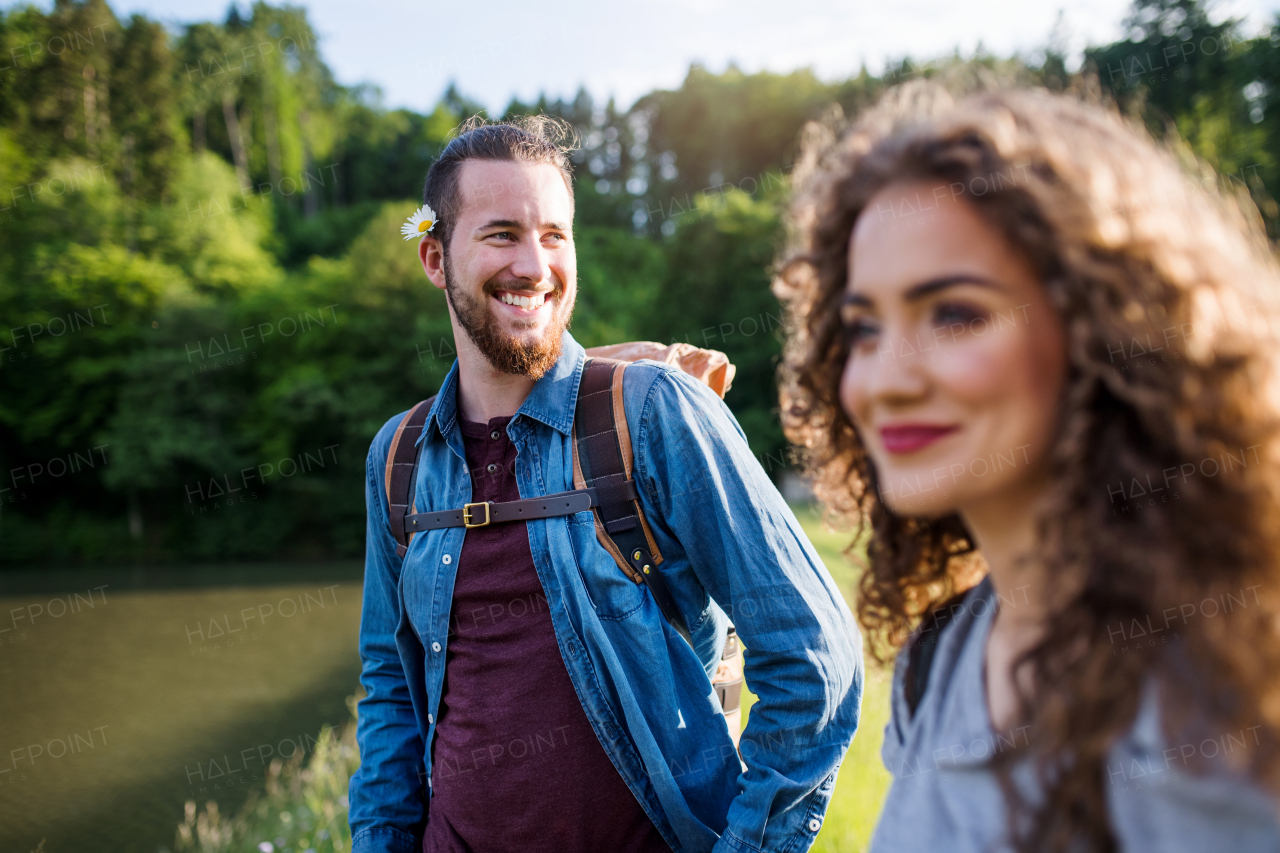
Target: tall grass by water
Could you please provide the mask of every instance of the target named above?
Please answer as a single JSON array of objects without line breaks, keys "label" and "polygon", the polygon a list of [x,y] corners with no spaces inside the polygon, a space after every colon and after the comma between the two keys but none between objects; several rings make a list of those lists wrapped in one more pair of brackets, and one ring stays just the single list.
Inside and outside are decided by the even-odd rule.
[{"label": "tall grass by water", "polygon": [[[268,768],[264,790],[254,793],[235,815],[223,816],[215,800],[207,801],[202,808],[192,799],[186,803],[185,821],[176,829],[175,853],[344,853],[352,848],[348,819],[348,781],[359,765],[354,720],[336,733],[333,727],[323,730],[306,764],[301,750],[289,761],[274,760]],[[348,699],[354,715],[355,696]]]}]

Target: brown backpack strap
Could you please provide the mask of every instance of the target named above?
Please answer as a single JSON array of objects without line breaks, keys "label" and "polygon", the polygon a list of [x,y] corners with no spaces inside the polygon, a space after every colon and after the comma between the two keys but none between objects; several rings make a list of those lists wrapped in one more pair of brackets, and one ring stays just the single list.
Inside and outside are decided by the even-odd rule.
[{"label": "brown backpack strap", "polygon": [[388,452],[384,477],[388,507],[388,519],[392,535],[397,543],[397,556],[403,557],[414,533],[406,531],[404,520],[414,503],[414,484],[418,451],[417,443],[436,397],[432,397],[416,405],[403,417],[392,438]]},{"label": "brown backpack strap", "polygon": [[632,449],[622,396],[623,378],[627,362],[590,357],[585,364],[580,384],[573,428],[574,484],[577,489],[594,488],[599,503],[594,507],[597,537],[624,573],[633,580],[647,585],[664,617],[686,641],[691,641],[690,633],[665,581],[657,567],[663,560],[634,490],[628,486],[632,483]]}]

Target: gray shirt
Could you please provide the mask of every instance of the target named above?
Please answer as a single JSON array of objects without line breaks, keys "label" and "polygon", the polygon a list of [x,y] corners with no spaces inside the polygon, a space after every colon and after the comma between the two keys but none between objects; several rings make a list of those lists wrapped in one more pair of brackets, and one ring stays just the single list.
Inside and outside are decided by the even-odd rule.
[{"label": "gray shirt", "polygon": [[[988,578],[972,590],[939,637],[926,691],[913,719],[903,694],[904,656],[898,658],[892,689],[891,716],[885,731],[882,758],[894,778],[870,846],[871,853],[970,853],[1008,851],[1005,801],[989,764],[994,754],[1027,745],[1028,728],[993,731],[987,706],[984,671],[985,645],[999,601]],[[1132,730],[1113,747],[1106,767],[1109,812],[1120,850],[1159,853],[1280,850],[1280,823],[1273,800],[1260,788],[1230,769],[1231,755],[1257,745],[1259,728],[1219,733],[1185,744],[1168,744],[1161,730],[1156,690],[1147,689]],[[1025,758],[1015,768],[1015,782],[1029,797],[1036,798],[1032,766]]]}]

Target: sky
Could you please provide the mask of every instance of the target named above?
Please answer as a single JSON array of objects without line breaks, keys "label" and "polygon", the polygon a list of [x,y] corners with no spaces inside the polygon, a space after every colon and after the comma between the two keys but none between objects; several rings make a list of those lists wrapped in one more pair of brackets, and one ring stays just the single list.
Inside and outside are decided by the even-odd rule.
[{"label": "sky", "polygon": [[[1085,46],[1121,39],[1128,0],[1078,0],[1063,11],[1062,26],[1057,26],[1060,5],[1026,0],[841,0],[787,0],[647,0],[623,4],[597,0],[561,0],[553,5],[497,0],[487,3],[391,0],[301,0],[320,39],[320,52],[341,84],[374,83],[383,90],[385,106],[429,110],[452,79],[463,93],[499,113],[514,96],[530,102],[541,92],[569,98],[583,85],[598,101],[613,96],[623,109],[654,88],[678,88],[693,61],[718,74],[732,62],[745,71],[788,71],[811,66],[824,81],[855,75],[864,63],[873,74],[904,55],[919,60],[947,55],[957,48],[967,56],[980,44],[994,55],[1031,54],[1045,46],[1055,30],[1076,61]],[[138,12],[171,25],[225,18],[229,0],[108,0],[119,17]],[[1240,17],[1250,33],[1272,20],[1280,9],[1280,0],[1220,0],[1210,8],[1212,18]],[[52,0],[35,4],[50,9]]]}]

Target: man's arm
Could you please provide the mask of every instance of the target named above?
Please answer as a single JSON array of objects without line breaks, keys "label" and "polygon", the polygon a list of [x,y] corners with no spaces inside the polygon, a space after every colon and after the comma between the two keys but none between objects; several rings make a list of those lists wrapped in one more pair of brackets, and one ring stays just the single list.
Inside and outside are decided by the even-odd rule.
[{"label": "man's arm", "polygon": [[741,739],[741,752],[748,767],[728,816],[728,826],[714,850],[807,850],[821,825],[840,764],[858,725],[863,676],[860,636],[842,596],[790,510],[750,450],[739,425],[722,401],[700,382],[673,369],[663,369],[646,391],[642,408],[628,399],[636,457],[636,475],[649,519],[663,525],[683,547],[698,581],[730,616],[746,648],[745,681],[758,698]]},{"label": "man's arm", "polygon": [[388,527],[382,477],[389,440],[385,426],[369,450],[366,481],[367,537],[363,605],[359,645],[362,663],[361,682],[367,695],[359,702],[357,736],[362,761],[349,786],[349,811],[354,853],[418,853],[426,809],[423,793],[423,745],[396,642],[396,633],[402,614],[397,580],[401,563]]}]

